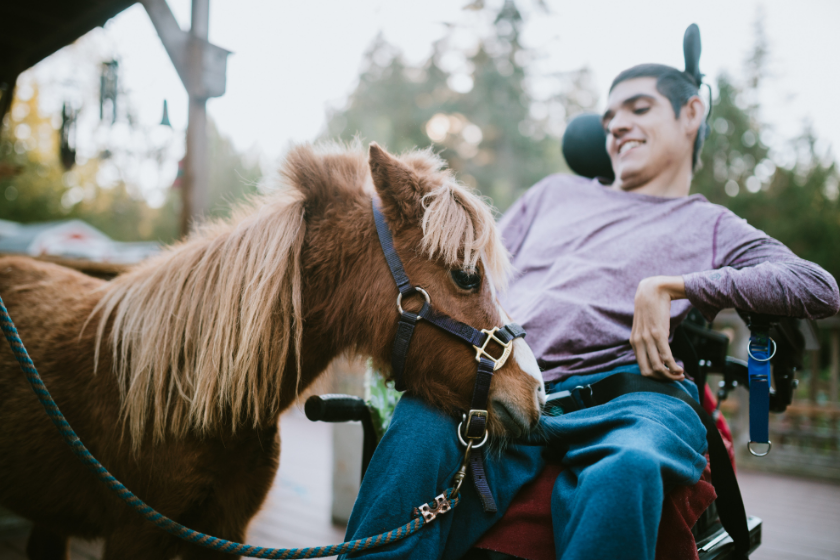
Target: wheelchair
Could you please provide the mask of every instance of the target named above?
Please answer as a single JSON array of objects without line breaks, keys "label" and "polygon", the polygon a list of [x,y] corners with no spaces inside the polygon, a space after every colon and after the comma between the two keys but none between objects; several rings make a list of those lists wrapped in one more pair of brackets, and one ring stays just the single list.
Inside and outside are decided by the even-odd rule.
[{"label": "wheelchair", "polygon": [[[737,387],[749,388],[749,376],[746,362],[728,355],[729,337],[713,330],[700,313],[693,309],[687,318],[675,331],[671,346],[675,357],[684,364],[687,376],[692,377],[697,384],[702,401],[708,376],[713,373],[722,376],[717,388],[717,406],[712,417],[720,415],[719,405]],[[777,350],[771,361],[773,368],[773,386],[770,396],[770,411],[777,413],[783,412],[791,402],[798,383],[794,376],[801,367],[805,349],[804,320],[738,312],[752,332],[766,331],[776,343]],[[363,429],[362,478],[378,443],[371,409],[365,400],[355,396],[331,394],[310,397],[305,404],[305,414],[310,421],[335,422],[360,421]],[[733,540],[721,524],[718,508],[718,499],[700,515],[692,530],[700,560],[724,560],[734,557]],[[522,557],[477,548],[473,548],[463,560],[516,560]],[[761,545],[762,520],[748,515],[750,554]]]}]

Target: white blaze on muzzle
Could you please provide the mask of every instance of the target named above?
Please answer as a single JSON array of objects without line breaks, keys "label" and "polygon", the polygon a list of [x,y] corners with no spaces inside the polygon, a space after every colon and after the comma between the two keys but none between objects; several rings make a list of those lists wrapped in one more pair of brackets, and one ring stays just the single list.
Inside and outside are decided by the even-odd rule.
[{"label": "white blaze on muzzle", "polygon": [[[518,366],[525,372],[532,377],[539,383],[538,398],[541,405],[546,402],[546,392],[543,377],[534,354],[530,347],[524,339],[518,338],[513,341],[513,356]],[[505,324],[510,323],[511,319],[496,300],[497,309],[502,319]],[[491,285],[491,289],[495,295],[495,290]]]}]

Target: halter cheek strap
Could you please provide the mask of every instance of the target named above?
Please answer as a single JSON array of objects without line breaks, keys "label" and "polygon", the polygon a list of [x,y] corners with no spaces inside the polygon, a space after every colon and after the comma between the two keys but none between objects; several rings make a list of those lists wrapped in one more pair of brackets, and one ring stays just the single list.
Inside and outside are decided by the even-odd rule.
[{"label": "halter cheek strap", "polygon": [[[402,391],[406,389],[404,379],[407,353],[417,324],[422,319],[469,344],[476,350],[477,372],[471,403],[471,408],[458,429],[458,437],[468,448],[469,467],[485,512],[496,512],[497,508],[485,476],[482,453],[479,449],[487,439],[487,406],[493,373],[504,365],[512,351],[512,344],[515,339],[526,336],[521,326],[512,323],[500,328],[478,330],[433,308],[429,294],[418,286],[413,286],[396,251],[392,234],[383,215],[378,206],[378,201],[374,197],[372,204],[375,225],[384,256],[399,291],[397,302],[399,317],[396,334],[392,349],[392,372],[396,389]],[[422,295],[426,301],[418,313],[406,311],[402,308],[402,298],[416,293]],[[502,354],[496,358],[488,352],[487,346],[492,340],[502,347]]]}]

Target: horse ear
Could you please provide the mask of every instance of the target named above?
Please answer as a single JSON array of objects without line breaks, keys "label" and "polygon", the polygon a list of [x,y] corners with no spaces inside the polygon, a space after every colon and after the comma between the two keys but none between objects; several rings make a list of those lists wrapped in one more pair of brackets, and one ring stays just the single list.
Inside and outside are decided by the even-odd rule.
[{"label": "horse ear", "polygon": [[398,218],[410,221],[420,220],[422,213],[421,199],[423,195],[420,179],[412,169],[391,155],[373,141],[369,148],[369,164],[374,185],[385,209]]}]

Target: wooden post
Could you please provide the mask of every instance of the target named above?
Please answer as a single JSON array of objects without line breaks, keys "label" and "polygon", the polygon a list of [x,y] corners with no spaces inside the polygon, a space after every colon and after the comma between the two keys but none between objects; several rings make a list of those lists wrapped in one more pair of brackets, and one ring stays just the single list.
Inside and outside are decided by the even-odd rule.
[{"label": "wooden post", "polygon": [[809,402],[816,405],[817,399],[819,382],[820,362],[820,354],[819,350],[813,350],[810,352],[811,360],[810,358],[811,371],[808,390]]},{"label": "wooden post", "polygon": [[187,132],[180,226],[182,236],[187,234],[192,224],[206,214],[208,209],[209,167],[208,153],[206,103],[208,98],[222,96],[225,91],[227,57],[231,52],[208,43],[209,13],[209,0],[192,0],[191,29],[189,33],[181,30],[165,0],[141,0],[165,47],[187,91],[189,98],[189,118]]},{"label": "wooden post", "polygon": [[[189,45],[187,74],[191,83],[188,88],[189,100],[189,117],[186,138],[185,179],[182,185],[182,202],[180,226],[181,237],[185,237],[193,224],[201,219],[207,213],[209,181],[206,102],[207,98],[201,95],[200,84],[202,80],[203,66],[202,58],[203,52],[200,41],[192,40]],[[190,35],[194,38],[206,42],[208,37],[209,25],[209,0],[192,0],[192,7]]]},{"label": "wooden post", "polygon": [[831,403],[836,407],[840,407],[840,397],[838,394],[838,385],[840,385],[840,327],[836,327],[831,330],[830,337],[830,354],[831,358],[830,367],[830,379],[829,398]]}]

